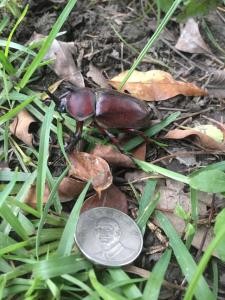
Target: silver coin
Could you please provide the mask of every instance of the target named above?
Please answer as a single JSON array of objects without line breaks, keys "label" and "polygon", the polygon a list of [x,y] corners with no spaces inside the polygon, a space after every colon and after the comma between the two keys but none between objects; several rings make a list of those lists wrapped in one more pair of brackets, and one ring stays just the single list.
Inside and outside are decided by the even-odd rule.
[{"label": "silver coin", "polygon": [[141,252],[143,244],[143,240],[141,232],[135,222],[127,215],[116,209],[105,207],[98,207],[86,211],[80,215],[76,228],[75,237],[76,242],[81,251],[87,258],[93,262],[101,265],[114,267],[126,265],[134,261]]}]

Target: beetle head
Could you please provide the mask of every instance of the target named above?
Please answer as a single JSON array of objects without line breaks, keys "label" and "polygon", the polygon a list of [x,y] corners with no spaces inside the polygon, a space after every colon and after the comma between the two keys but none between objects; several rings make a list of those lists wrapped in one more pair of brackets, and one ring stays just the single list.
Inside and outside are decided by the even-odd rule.
[{"label": "beetle head", "polygon": [[66,107],[67,111],[72,117],[78,121],[82,121],[87,119],[92,116],[95,115],[95,95],[90,88],[79,88],[68,93],[66,97]]},{"label": "beetle head", "polygon": [[60,99],[60,103],[59,106],[58,111],[62,113],[66,111],[67,103],[67,99],[68,98],[64,97]]}]

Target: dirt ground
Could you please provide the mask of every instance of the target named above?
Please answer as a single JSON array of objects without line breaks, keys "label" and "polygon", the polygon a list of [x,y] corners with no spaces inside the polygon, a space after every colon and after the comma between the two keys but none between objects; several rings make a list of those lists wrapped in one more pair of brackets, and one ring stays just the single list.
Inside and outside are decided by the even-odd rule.
[{"label": "dirt ground", "polygon": [[[156,11],[148,7],[148,1],[120,1],[116,0],[110,1],[99,0],[87,1],[78,1],[61,31],[65,33],[59,39],[66,42],[74,42],[76,49],[74,58],[84,77],[86,86],[95,88],[96,84],[87,75],[90,63],[102,71],[106,78],[110,78],[131,67],[135,59],[153,33],[157,26]],[[169,72],[176,79],[194,83],[199,86],[206,87],[210,77],[215,71],[224,70],[224,55],[212,42],[206,34],[205,24],[207,24],[219,46],[225,50],[225,32],[224,28],[225,18],[225,12],[212,12],[206,17],[197,18],[202,36],[212,53],[200,54],[191,54],[178,51],[175,46],[180,34],[181,24],[177,22],[175,17],[170,21],[158,40],[151,49],[138,68],[139,70],[144,71],[159,69]],[[205,97],[193,97],[177,96],[169,101],[158,102],[154,103],[154,119],[162,119],[176,111],[181,111],[181,116],[169,129],[175,128],[176,124],[193,126],[197,124],[208,124],[208,117],[223,123],[225,118],[225,98],[223,94],[218,97],[213,94]],[[159,164],[171,170],[186,174],[202,166],[218,161],[224,160],[224,155],[220,152],[212,151],[206,152],[195,143],[184,140],[177,141],[167,141],[168,147],[164,149],[150,146],[147,152],[147,157],[149,161],[159,160]],[[22,44],[27,43],[34,31],[45,35],[49,33],[52,25],[61,11],[65,1],[30,1],[30,10],[22,25],[17,29],[15,39]],[[136,263],[146,269],[152,268],[160,253],[144,255]],[[44,69],[43,82],[33,84],[39,89],[54,82],[57,78],[50,69]],[[171,282],[180,283],[181,274],[175,262],[167,273],[167,279]],[[197,155],[190,155],[189,160],[181,157],[168,160],[160,160],[163,156],[184,152],[198,152]],[[225,267],[220,263],[220,295],[225,297]],[[144,250],[159,243],[157,239],[147,232],[145,236]],[[220,199],[216,198],[214,204],[215,211],[224,206]],[[211,267],[208,267],[208,280],[211,281],[212,275]],[[193,255],[197,254],[197,250],[193,249]],[[165,299],[169,298],[167,289]],[[211,210],[208,206],[208,215]],[[179,294],[174,299],[179,299]],[[122,37],[126,43],[122,42]]]}]

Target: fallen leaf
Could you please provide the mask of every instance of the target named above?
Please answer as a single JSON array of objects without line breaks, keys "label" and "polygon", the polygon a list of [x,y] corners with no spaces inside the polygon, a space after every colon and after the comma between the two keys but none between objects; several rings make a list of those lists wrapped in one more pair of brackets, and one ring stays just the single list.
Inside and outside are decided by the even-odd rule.
[{"label": "fallen leaf", "polygon": [[219,150],[224,151],[225,149],[225,143],[220,143],[218,142],[213,138],[193,128],[191,129],[182,130],[180,129],[175,129],[168,132],[164,137],[164,138],[171,139],[183,139],[190,136],[194,136],[198,138],[198,142],[203,146],[209,149]]},{"label": "fallen leaf", "polygon": [[32,142],[33,138],[33,136],[31,132],[31,127],[39,124],[38,123],[26,110],[25,110],[23,110],[19,112],[16,117],[10,125],[9,128],[11,133],[17,137],[19,139],[23,141],[26,145],[33,146]]},{"label": "fallen leaf", "polygon": [[[214,237],[213,228],[210,228],[205,238],[205,233],[207,229],[207,227],[205,226],[199,226],[195,234],[192,242],[192,246],[193,246],[198,249],[202,248],[204,252],[205,251],[213,239]],[[213,256],[219,258],[219,257],[215,250],[213,253]],[[202,240],[205,239],[205,243],[204,243],[203,247],[202,246]]]},{"label": "fallen leaf", "polygon": [[136,148],[132,150],[132,153],[135,158],[140,160],[144,160],[145,162],[146,154],[146,143],[143,143],[137,147]]},{"label": "fallen leaf", "polygon": [[[78,196],[82,191],[86,184],[86,183],[76,179],[74,178],[66,177],[65,176],[59,185],[58,189],[58,193],[60,201],[61,202],[67,202],[72,200]],[[36,207],[36,185],[32,185],[29,190],[27,195],[25,198],[25,203],[26,203],[33,207]],[[47,201],[50,194],[50,192],[48,184],[45,184],[45,188],[44,193],[43,202],[45,205]]]},{"label": "fallen leaf", "polygon": [[122,192],[116,186],[112,184],[110,187],[103,191],[102,192],[100,198],[97,193],[86,199],[81,210],[81,212],[83,212],[92,208],[99,207],[109,207],[117,209],[127,214],[128,212],[128,206],[127,199],[126,195]]},{"label": "fallen leaf", "polygon": [[[105,145],[97,144],[93,150],[92,150],[91,154],[100,157],[106,161],[112,166],[117,167],[132,168],[136,168],[135,164],[129,156],[122,153],[117,149],[114,147],[110,145]],[[146,144],[144,143],[132,150],[132,154],[136,159],[145,160],[146,150]]]},{"label": "fallen leaf", "polygon": [[[191,210],[191,205],[190,198],[189,194],[183,192],[184,184],[179,182],[174,181],[166,180],[166,184],[165,186],[161,183],[157,188],[157,192],[161,193],[160,194],[160,200],[157,206],[157,209],[161,210],[165,213],[172,223],[178,233],[181,235],[183,234],[185,227],[185,221],[173,213],[175,209],[178,204],[185,210],[183,211],[190,212]],[[203,204],[204,210],[202,213],[206,213],[206,206],[204,205]]]},{"label": "fallen leaf", "polygon": [[[170,179],[165,180],[167,181],[161,180],[158,185],[156,191],[160,193],[160,201],[157,207],[158,209],[162,210],[164,215],[168,217],[174,227],[179,235],[182,236],[185,230],[185,221],[176,215],[174,213],[175,208],[178,203],[186,212],[191,212],[191,206],[190,197],[189,193],[183,192],[184,184]],[[207,206],[211,206],[213,195],[208,193],[202,192],[198,192],[198,203],[199,215],[205,215],[207,211]],[[202,248],[201,244],[205,234],[207,227],[203,225],[198,225],[198,227],[191,245],[198,249]],[[213,230],[214,229],[210,228],[208,233],[203,247],[204,252],[213,238]],[[154,220],[155,224],[159,225],[155,218]],[[214,251],[213,256],[218,257]]]},{"label": "fallen leaf", "polygon": [[[160,193],[160,200],[157,206],[157,209],[161,210],[169,219],[180,236],[184,233],[185,227],[185,221],[181,218],[174,214],[174,211],[177,205],[179,205],[183,208],[185,212],[190,213],[191,211],[191,205],[189,192],[188,194],[183,191],[184,185],[183,183],[168,179],[166,181],[162,180],[158,183],[155,193]],[[199,206],[199,214],[204,215],[207,210],[206,204],[199,200],[198,204]]]},{"label": "fallen leaf", "polygon": [[69,175],[70,177],[74,177],[85,181],[91,180],[92,182],[93,187],[99,194],[103,190],[107,189],[112,183],[112,176],[108,163],[103,159],[95,155],[83,152],[73,151],[69,156],[72,165],[69,171]]},{"label": "fallen leaf", "polygon": [[138,189],[141,194],[143,194],[146,183],[147,180],[151,178],[155,178],[155,176],[151,176],[150,174],[140,170],[136,170],[131,172],[126,172],[124,176],[127,182],[132,184],[136,189]]},{"label": "fallen leaf", "polygon": [[[44,58],[46,60],[52,60],[54,61],[53,66],[53,68],[55,72],[58,76],[64,80],[71,82],[74,85],[78,87],[83,87],[85,86],[83,77],[81,73],[77,68],[74,61],[73,56],[74,51],[75,53],[75,46],[73,42],[69,43],[59,41],[55,39],[54,39],[47,53]],[[39,41],[44,38],[46,37],[45,35],[34,33],[30,41]]]},{"label": "fallen leaf", "polygon": [[198,24],[193,18],[189,18],[181,31],[180,36],[175,46],[175,48],[181,51],[191,53],[211,53],[210,49],[209,48],[204,41],[200,33]]},{"label": "fallen leaf", "polygon": [[[32,185],[29,190],[25,198],[24,202],[34,208],[36,208],[36,202],[37,204],[36,197],[36,185]],[[49,185],[45,184],[44,195],[43,200],[43,204],[46,204],[49,196],[50,195],[50,191],[48,186]]]},{"label": "fallen leaf", "polygon": [[205,124],[207,125],[201,125],[194,127],[194,129],[204,134],[205,134],[210,137],[217,141],[218,143],[222,143],[224,139],[224,136],[222,131],[215,126],[208,124],[210,125]]},{"label": "fallen leaf", "polygon": [[[141,100],[151,101],[155,101],[166,100],[180,94],[187,96],[202,96],[207,95],[207,91],[191,83],[187,83],[175,80],[170,74],[164,71],[158,70],[153,70],[145,72],[134,71],[131,76],[125,84],[122,91],[127,91],[133,96]],[[117,89],[118,89],[122,81],[126,75],[128,71],[125,71],[116,76],[109,81],[110,84]]]},{"label": "fallen leaf", "polygon": [[91,63],[90,62],[89,69],[89,70],[87,74],[87,77],[90,77],[93,81],[94,82],[99,86],[102,88],[104,88],[111,89],[111,88],[106,79],[100,70]]},{"label": "fallen leaf", "polygon": [[103,145],[97,144],[93,150],[92,149],[92,154],[96,156],[100,157],[105,160],[111,165],[116,167],[135,168],[136,166],[133,162],[130,157],[124,154],[123,154],[112,146],[110,145]]},{"label": "fallen leaf", "polygon": [[74,178],[69,177],[65,177],[61,182],[59,185],[58,190],[58,194],[61,202],[66,202],[72,200],[78,196],[82,191],[84,188],[86,184],[85,182],[78,180]]}]

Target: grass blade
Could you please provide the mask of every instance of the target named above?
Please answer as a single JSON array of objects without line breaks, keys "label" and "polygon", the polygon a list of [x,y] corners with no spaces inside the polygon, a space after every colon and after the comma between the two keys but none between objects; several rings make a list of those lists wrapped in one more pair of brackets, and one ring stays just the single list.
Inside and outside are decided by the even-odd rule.
[{"label": "grass blade", "polygon": [[68,171],[68,169],[67,167],[58,179],[53,187],[48,199],[47,203],[46,204],[42,215],[40,219],[40,221],[38,227],[36,238],[36,255],[38,258],[38,251],[40,243],[40,237],[41,231],[46,220],[47,219],[48,211],[54,200],[55,195],[57,191],[59,185],[62,180],[65,176]]},{"label": "grass blade", "polygon": [[[141,292],[135,284],[127,284],[129,285],[125,285],[122,289],[125,296],[129,299],[135,299],[143,296]],[[119,283],[125,280],[127,280],[127,282],[130,278],[123,270],[119,268],[115,269],[109,268],[108,271],[114,281]]]},{"label": "grass blade", "polygon": [[136,222],[140,229],[143,235],[145,231],[146,224],[148,220],[155,208],[159,200],[160,199],[159,194],[153,199],[152,200],[153,193],[154,193],[157,181],[155,180],[148,180],[144,189],[143,195],[142,196],[140,200],[138,215]]},{"label": "grass blade", "polygon": [[13,27],[13,28],[9,35],[6,46],[5,51],[5,56],[8,57],[9,50],[9,46],[13,35],[15,31],[24,18],[28,10],[29,6],[30,5],[26,5],[24,10],[23,11],[21,15],[14,26]]},{"label": "grass blade", "polygon": [[12,178],[12,181],[9,183],[7,185],[1,193],[0,191],[0,209],[1,207],[5,202],[12,191],[14,187],[17,180],[17,173],[15,172]]},{"label": "grass blade", "polygon": [[[177,233],[167,218],[160,212],[156,212],[156,218],[160,225],[160,226],[164,231],[169,239],[170,244],[176,257],[178,263],[185,277],[189,283],[191,282],[193,286],[189,285],[188,293],[193,292],[198,300],[206,299],[209,300],[215,300],[213,294],[209,288],[204,278],[198,273],[199,267],[197,268],[196,264],[193,259],[191,255],[179,237]],[[196,281],[196,274],[199,280]],[[185,300],[190,299],[192,298],[185,298]],[[225,226],[224,231],[225,233]],[[196,289],[193,288],[196,287]]]},{"label": "grass blade", "polygon": [[160,259],[158,261],[154,267],[145,286],[143,294],[143,300],[157,300],[159,295],[160,289],[163,282],[165,273],[167,269],[168,265],[170,261],[172,251],[167,249]]},{"label": "grass blade", "polygon": [[37,55],[36,55],[34,59],[28,68],[22,79],[19,84],[20,89],[21,88],[25,87],[29,80],[32,75],[35,71],[39,65],[41,61],[50,47],[53,41],[56,37],[58,33],[63,25],[69,14],[73,8],[77,1],[78,0],[69,0],[56,22],[55,22],[49,35],[46,39]]},{"label": "grass blade", "polygon": [[[151,137],[158,133],[159,132],[167,126],[173,122],[180,116],[180,112],[177,112],[173,113],[169,116],[163,120],[158,124],[156,124],[152,126],[148,129],[144,131],[144,134],[149,137]],[[136,137],[135,137],[126,143],[123,148],[124,148],[125,151],[129,151],[131,150],[142,143],[144,141],[142,137],[138,136]]]},{"label": "grass blade", "polygon": [[105,300],[127,300],[127,298],[125,298],[122,296],[112,291],[106,287],[104,286],[97,280],[94,270],[93,269],[89,271],[89,276],[91,283],[101,297]]},{"label": "grass blade", "polygon": [[187,176],[174,172],[158,166],[147,162],[135,159],[133,159],[138,166],[144,171],[147,172],[151,172],[158,173],[165,176],[175,180],[178,181],[188,184],[189,184],[190,180]]},{"label": "grass blade", "polygon": [[18,219],[12,212],[8,206],[5,203],[1,205],[0,210],[0,214],[4,220],[6,220],[15,231],[23,240],[27,240],[28,239],[28,235],[22,224],[20,223]]},{"label": "grass blade", "polygon": [[28,98],[20,104],[13,109],[9,111],[9,112],[5,114],[0,117],[0,126],[6,122],[6,121],[10,120],[15,116],[23,109],[35,99],[35,96],[32,96]]},{"label": "grass blade", "polygon": [[132,66],[128,73],[123,80],[119,88],[122,89],[122,88],[133,72],[139,64],[143,59],[150,48],[158,38],[162,30],[163,30],[167,23],[170,19],[173,14],[182,1],[183,0],[175,0],[168,11],[164,18],[157,28],[154,33],[145,46],[142,50],[138,57]]},{"label": "grass blade", "polygon": [[[196,270],[190,282],[184,298],[184,300],[191,300],[193,296],[193,295],[196,291],[198,286],[201,279],[201,277],[213,253],[220,244],[222,243],[222,248],[223,248],[221,252],[223,255],[223,261],[224,259],[224,247],[223,247],[225,239],[225,228],[224,224],[225,218],[225,209],[223,209],[217,217],[217,218],[214,230],[216,235],[215,236],[213,240],[211,241],[206,250],[200,261]],[[221,216],[220,220],[218,220],[218,216]],[[215,229],[218,227],[217,231]]]},{"label": "grass blade", "polygon": [[90,268],[91,264],[86,260],[83,258],[77,256],[71,255],[72,256],[62,257],[56,257],[41,261],[33,265],[33,273],[35,277],[38,277],[44,280],[66,274],[72,274],[82,270],[86,270]]},{"label": "grass blade", "polygon": [[93,298],[90,299],[96,300],[100,300],[99,298],[90,287],[81,281],[74,277],[70,275],[66,274],[64,275],[61,276],[61,277],[66,280],[74,284],[75,285],[79,286],[79,287]]},{"label": "grass blade", "polygon": [[71,212],[60,240],[57,252],[59,256],[65,256],[70,255],[74,241],[74,236],[79,215],[84,199],[90,185],[89,181],[78,198]]},{"label": "grass blade", "polygon": [[44,192],[46,179],[47,165],[48,155],[49,141],[50,131],[50,127],[53,117],[54,109],[54,105],[56,105],[52,102],[48,109],[46,111],[45,118],[44,118],[41,130],[40,138],[39,151],[38,163],[37,172],[37,181],[36,188],[37,208],[40,213],[42,211],[43,201]]},{"label": "grass blade", "polygon": [[5,55],[3,51],[0,50],[0,61],[1,63],[4,67],[6,71],[9,75],[12,75],[16,73],[16,71],[13,66]]}]

